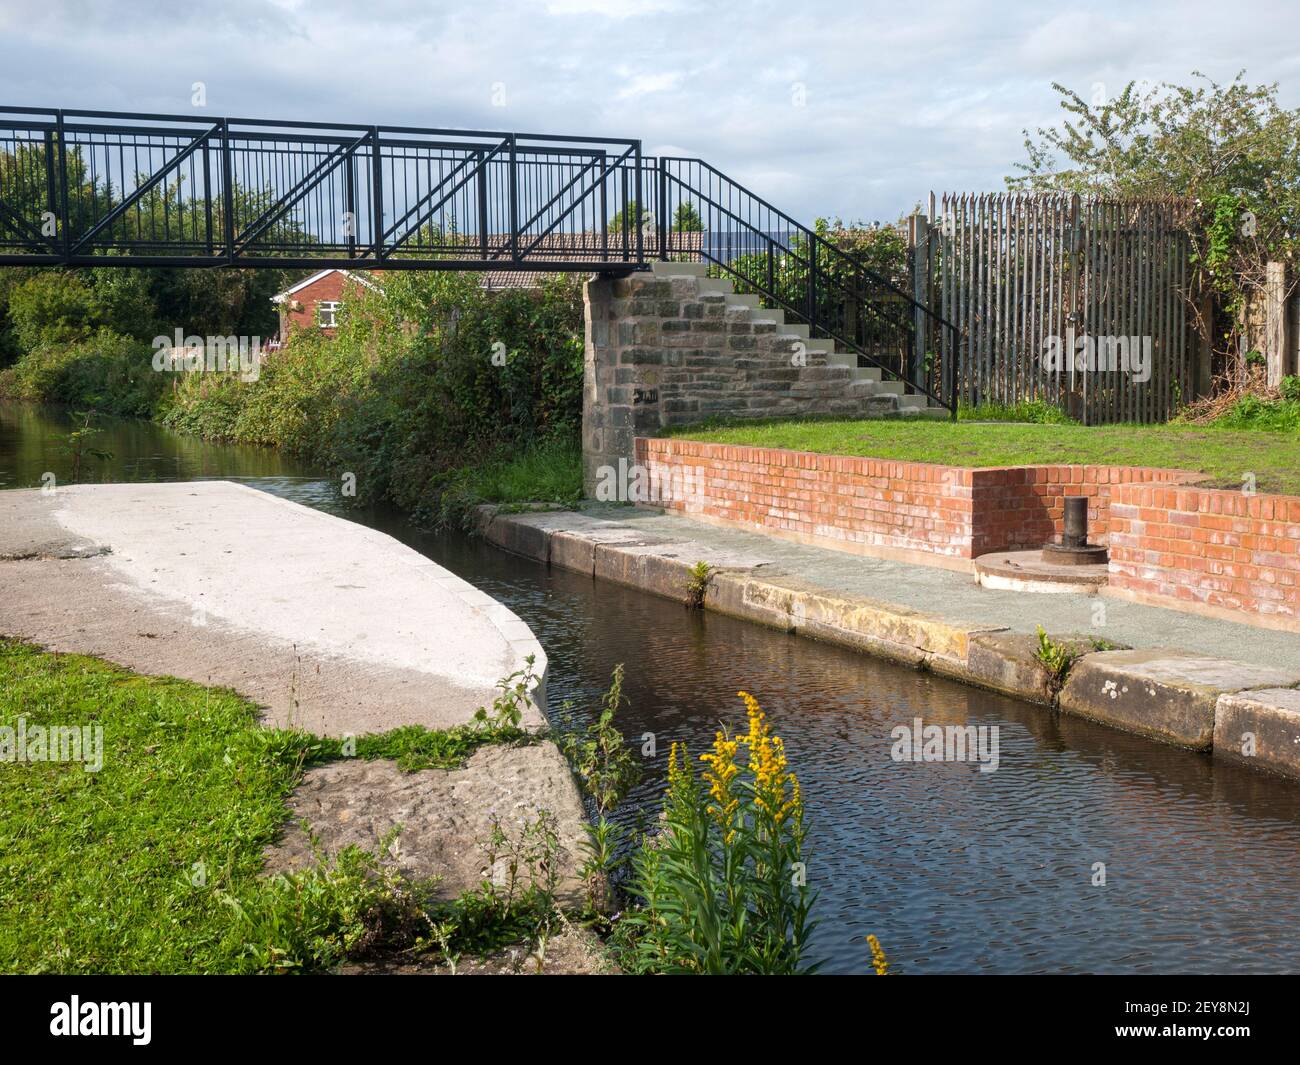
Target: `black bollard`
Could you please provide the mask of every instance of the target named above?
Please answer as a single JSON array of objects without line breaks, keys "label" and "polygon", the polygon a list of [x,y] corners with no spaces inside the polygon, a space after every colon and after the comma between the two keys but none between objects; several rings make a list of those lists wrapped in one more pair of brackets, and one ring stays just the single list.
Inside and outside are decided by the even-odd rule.
[{"label": "black bollard", "polygon": [[1104,547],[1088,543],[1088,498],[1083,496],[1069,496],[1064,499],[1064,512],[1063,535],[1060,543],[1050,543],[1044,546],[1042,556],[1043,561],[1062,565],[1105,565],[1109,555]]},{"label": "black bollard", "polygon": [[1064,530],[1062,546],[1069,548],[1081,548],[1087,545],[1087,498],[1082,496],[1071,496],[1064,499]]}]

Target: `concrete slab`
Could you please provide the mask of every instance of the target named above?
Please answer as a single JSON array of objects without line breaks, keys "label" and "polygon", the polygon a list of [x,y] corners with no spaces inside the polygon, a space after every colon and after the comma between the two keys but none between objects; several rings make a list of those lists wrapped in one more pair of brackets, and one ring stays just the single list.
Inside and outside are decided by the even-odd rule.
[{"label": "concrete slab", "polygon": [[[28,638],[55,650],[96,654],[132,669],[231,687],[264,706],[268,722],[334,735],[382,732],[405,723],[445,728],[468,721],[477,707],[492,701],[499,680],[523,668],[526,655],[534,655],[539,676],[545,677],[546,655],[525,624],[489,596],[383,533],[239,485],[215,482],[70,486],[51,494],[26,490],[0,492],[0,559],[0,633]],[[532,706],[527,721],[534,728],[544,723],[543,712]]]},{"label": "concrete slab", "polygon": [[[966,664],[970,679],[981,686],[1041,705],[1054,705],[1057,694],[1055,680],[1037,656],[1039,641],[1036,635],[1008,632],[975,635],[970,641]],[[1078,656],[1095,652],[1096,648],[1089,638],[1075,634],[1047,634],[1053,643]]]},{"label": "concrete slab", "polygon": [[705,605],[726,614],[860,650],[914,666],[924,665],[945,672],[959,670],[966,656],[969,640],[976,633],[988,631],[987,626],[971,626],[866,596],[838,594],[786,574],[765,569],[754,572],[724,572],[715,577],[706,594]]},{"label": "concrete slab", "polygon": [[[308,830],[316,836],[322,852],[332,856],[351,844],[382,855],[413,880],[438,879],[435,896],[448,901],[494,874],[479,844],[489,839],[494,817],[508,836],[517,843],[526,822],[535,823],[540,809],[554,815],[559,843],[559,894],[566,902],[580,906],[585,891],[577,871],[583,860],[583,806],[566,762],[556,746],[550,742],[517,747],[490,746],[477,750],[461,769],[402,772],[392,761],[352,759],[310,769],[290,799],[291,822],[280,842],[266,850],[267,872],[275,873],[304,868],[315,862]],[[398,832],[385,857],[378,847],[393,830]]]},{"label": "concrete slab", "polygon": [[973,560],[973,569],[976,580],[983,588],[1008,591],[1044,594],[1076,593],[1086,595],[1097,595],[1108,582],[1108,566],[1104,564],[1067,565],[1048,560],[1042,550],[1019,550],[985,554]]},{"label": "concrete slab", "polygon": [[1087,655],[1074,665],[1059,696],[1060,710],[1189,748],[1207,750],[1213,746],[1216,705],[1221,694],[1255,688],[1286,687],[1300,682],[1300,672],[1257,666],[1168,648],[1103,652]]},{"label": "concrete slab", "polygon": [[[108,553],[108,547],[65,531],[50,519],[50,506],[28,506],[0,508],[0,562],[80,558],[91,557]],[[45,495],[45,499],[52,503],[54,495]]]},{"label": "concrete slab", "polygon": [[1214,758],[1248,764],[1253,767],[1300,779],[1300,688],[1268,688],[1219,696],[1215,709]]}]

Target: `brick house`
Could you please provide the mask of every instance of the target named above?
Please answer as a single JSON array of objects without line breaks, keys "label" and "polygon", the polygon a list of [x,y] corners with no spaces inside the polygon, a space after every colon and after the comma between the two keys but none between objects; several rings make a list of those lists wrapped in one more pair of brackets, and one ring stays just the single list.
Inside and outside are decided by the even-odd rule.
[{"label": "brick house", "polygon": [[317,272],[271,298],[279,308],[280,324],[279,334],[281,342],[287,340],[292,330],[317,329],[330,336],[335,334],[338,313],[348,290],[363,287],[372,291],[382,292],[382,287],[372,274],[340,269],[325,269]]},{"label": "brick house", "polygon": [[[339,312],[350,288],[354,293],[359,286],[382,294],[383,286],[375,273],[340,269],[325,269],[317,272],[272,297],[279,310],[279,340],[270,347],[275,348],[286,342],[294,330],[316,329],[328,336],[333,336],[336,331]],[[491,271],[480,274],[479,285],[491,292],[505,289],[538,287],[546,274],[521,271]]]},{"label": "brick house", "polygon": [[[281,346],[295,330],[317,329],[329,337],[335,334],[339,311],[350,288],[355,293],[359,286],[382,294],[383,288],[378,272],[332,268],[318,271],[271,298],[279,309],[279,338],[267,346],[273,350]],[[616,250],[621,245],[618,234],[582,233],[545,237],[527,261],[543,265],[548,257],[568,258],[588,252]],[[539,288],[544,279],[554,275],[544,271],[486,270],[478,275],[479,286],[490,292],[522,288]],[[697,254],[703,246],[704,234],[691,232],[674,234],[674,250]],[[493,236],[492,247],[502,247],[508,242],[505,236]]]}]

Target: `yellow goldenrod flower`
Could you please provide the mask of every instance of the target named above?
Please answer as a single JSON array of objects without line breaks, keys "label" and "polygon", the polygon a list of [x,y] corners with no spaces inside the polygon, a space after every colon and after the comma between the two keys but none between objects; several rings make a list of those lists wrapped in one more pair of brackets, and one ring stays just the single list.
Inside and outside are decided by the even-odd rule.
[{"label": "yellow goldenrod flower", "polygon": [[681,770],[679,764],[679,755],[678,744],[675,740],[671,745],[667,778],[668,784],[669,791],[680,776]]},{"label": "yellow goldenrod flower", "polygon": [[737,741],[729,738],[721,731],[717,731],[712,752],[701,755],[700,759],[710,767],[702,774],[709,787],[709,796],[713,800],[707,807],[708,814],[712,816],[724,833],[724,842],[730,843],[734,835],[733,822],[739,803],[732,793],[732,782],[739,771],[735,761],[738,745]]},{"label": "yellow goldenrod flower", "polygon": [[799,800],[788,794],[788,789],[797,788],[797,780],[787,770],[788,765],[782,739],[772,735],[764,714],[756,699],[748,693],[742,691],[737,694],[745,702],[749,723],[749,731],[739,740],[750,750],[749,768],[754,777],[755,787],[754,804],[778,825],[782,822],[797,808]]},{"label": "yellow goldenrod flower", "polygon": [[876,936],[872,934],[865,937],[870,947],[872,955],[872,964],[877,975],[889,975],[888,968],[889,964],[885,952]]}]

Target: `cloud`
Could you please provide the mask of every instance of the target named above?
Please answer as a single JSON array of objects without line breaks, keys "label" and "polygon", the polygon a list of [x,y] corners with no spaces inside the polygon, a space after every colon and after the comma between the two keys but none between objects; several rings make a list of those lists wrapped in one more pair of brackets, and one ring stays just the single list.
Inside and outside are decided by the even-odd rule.
[{"label": "cloud", "polygon": [[670,71],[657,73],[629,75],[625,85],[616,92],[616,99],[624,100],[649,94],[665,92],[676,88],[682,80],[681,72]]},{"label": "cloud", "polygon": [[1067,72],[1111,69],[1130,64],[1143,45],[1144,38],[1136,26],[1124,19],[1085,11],[1074,10],[1059,14],[1033,28],[1021,39],[1018,52],[1026,69],[1045,73],[1059,80]]},{"label": "cloud", "polygon": [[680,5],[672,0],[550,0],[546,5],[547,13],[553,15],[597,15],[612,19],[624,19],[662,13],[678,9]]},{"label": "cloud", "polygon": [[1053,12],[1030,0],[917,0],[913,4],[718,0],[704,8],[670,0],[442,0],[230,0],[219,5],[173,5],[162,18],[155,0],[1,0],[0,104],[191,114],[191,85],[206,82],[209,114],[642,138],[646,150],[702,157],[795,217],[895,218],[935,189],[996,190],[1023,156],[1022,131],[1060,120],[1053,79],[1091,97],[1098,81],[1114,92],[1131,78],[1187,80],[1194,68],[1226,81],[1245,63],[1252,82],[1281,80],[1283,101],[1297,105],[1296,6],[1237,0],[1230,20],[1212,0],[1089,3]]}]

